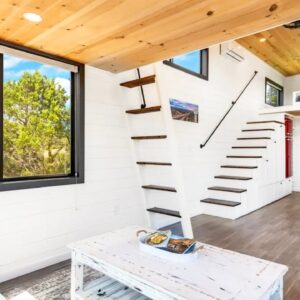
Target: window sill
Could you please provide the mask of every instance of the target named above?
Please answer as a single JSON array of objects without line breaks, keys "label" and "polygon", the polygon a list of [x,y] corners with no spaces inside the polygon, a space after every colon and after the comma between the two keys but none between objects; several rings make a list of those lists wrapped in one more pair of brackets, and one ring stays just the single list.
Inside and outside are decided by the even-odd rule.
[{"label": "window sill", "polygon": [[24,180],[16,181],[18,180],[12,181],[0,182],[0,192],[3,191],[8,191],[25,189],[36,188],[55,186],[66,185],[84,183],[84,178],[82,177],[64,177],[62,178],[49,178]]}]

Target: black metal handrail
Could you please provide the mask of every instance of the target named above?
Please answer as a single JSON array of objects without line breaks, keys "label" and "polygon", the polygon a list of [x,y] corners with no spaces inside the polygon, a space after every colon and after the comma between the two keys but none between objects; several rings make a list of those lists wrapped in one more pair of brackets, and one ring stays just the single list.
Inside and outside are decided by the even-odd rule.
[{"label": "black metal handrail", "polygon": [[236,100],[232,102],[231,106],[217,125],[209,136],[206,140],[204,144],[200,144],[200,147],[201,149],[205,147],[208,142],[217,130],[221,124],[227,116],[231,110],[243,94],[255,77],[257,75],[258,71],[254,71],[254,73],[253,75],[244,88],[238,96]]},{"label": "black metal handrail", "polygon": [[[146,104],[144,92],[142,84],[140,87],[142,98],[143,103],[141,105],[141,109],[146,108]],[[138,78],[141,79],[140,71],[138,67],[137,70]]]}]

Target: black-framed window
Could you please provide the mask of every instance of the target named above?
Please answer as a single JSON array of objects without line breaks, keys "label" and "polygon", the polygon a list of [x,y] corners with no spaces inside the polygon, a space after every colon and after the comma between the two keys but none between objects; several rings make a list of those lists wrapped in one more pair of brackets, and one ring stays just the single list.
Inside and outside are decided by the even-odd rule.
[{"label": "black-framed window", "polygon": [[209,51],[208,49],[204,49],[202,50],[198,50],[191,52],[178,56],[172,58],[164,61],[165,64],[192,75],[203,79],[208,80],[208,76],[209,56]]},{"label": "black-framed window", "polygon": [[283,104],[284,90],[283,86],[280,85],[273,81],[268,78],[266,78],[265,81],[265,103],[269,105],[277,107],[278,106],[282,106]]},{"label": "black-framed window", "polygon": [[0,190],[9,190],[49,186],[80,183],[84,182],[84,65],[68,60],[0,40]]}]

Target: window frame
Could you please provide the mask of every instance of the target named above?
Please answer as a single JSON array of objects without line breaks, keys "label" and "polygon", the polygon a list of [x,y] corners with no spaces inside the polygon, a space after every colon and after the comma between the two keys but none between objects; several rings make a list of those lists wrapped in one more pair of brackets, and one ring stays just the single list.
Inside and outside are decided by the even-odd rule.
[{"label": "window frame", "polygon": [[199,63],[200,61],[199,69],[199,73],[183,67],[173,62],[173,58],[171,58],[168,60],[164,60],[163,63],[169,66],[189,74],[208,81],[209,79],[209,50],[207,47],[206,49],[198,50],[199,54]]},{"label": "window frame", "polygon": [[85,68],[84,64],[78,63],[68,59],[46,53],[39,50],[35,50],[6,41],[0,40],[0,45],[16,50],[35,55],[74,66],[78,67],[78,72],[76,73],[71,72],[71,175],[58,175],[36,176],[13,178],[7,178],[3,179],[3,109],[4,96],[3,94],[4,82],[4,72],[3,53],[0,53],[0,138],[0,164],[0,191],[4,191],[44,187],[55,186],[84,183],[84,107],[85,72]]},{"label": "window frame", "polygon": [[[284,100],[284,87],[280,85],[272,80],[266,77],[265,78],[265,104],[269,105],[273,107],[278,107],[283,106]],[[269,103],[267,103],[267,85],[269,84],[278,89],[279,91],[279,102],[277,106],[273,105]]]}]

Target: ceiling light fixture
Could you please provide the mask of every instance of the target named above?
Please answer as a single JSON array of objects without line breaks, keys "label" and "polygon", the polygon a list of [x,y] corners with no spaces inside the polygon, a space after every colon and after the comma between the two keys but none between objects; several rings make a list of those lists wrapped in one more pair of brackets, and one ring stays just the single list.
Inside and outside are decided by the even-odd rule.
[{"label": "ceiling light fixture", "polygon": [[42,21],[42,17],[39,15],[35,13],[27,12],[28,13],[24,13],[23,16],[25,19],[31,22],[36,23],[40,23]]},{"label": "ceiling light fixture", "polygon": [[266,42],[267,39],[265,38],[261,38],[258,40],[262,43]]}]

